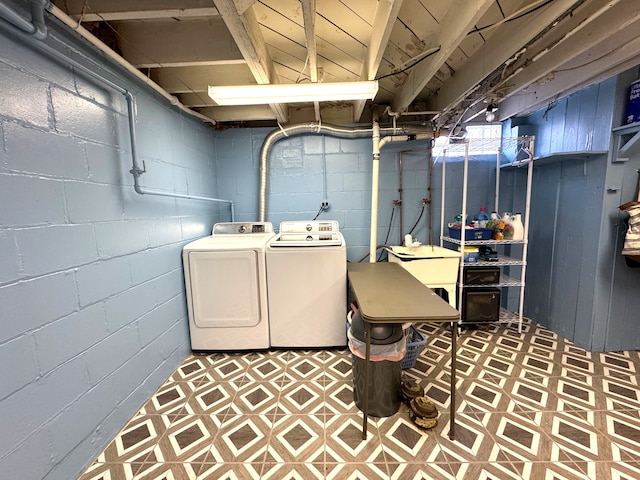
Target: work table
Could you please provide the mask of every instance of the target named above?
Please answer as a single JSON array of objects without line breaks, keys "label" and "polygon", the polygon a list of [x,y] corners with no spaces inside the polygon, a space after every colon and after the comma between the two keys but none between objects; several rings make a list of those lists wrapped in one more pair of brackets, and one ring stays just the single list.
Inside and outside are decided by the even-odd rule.
[{"label": "work table", "polygon": [[367,411],[369,380],[370,342],[371,323],[401,323],[410,322],[451,323],[451,334],[450,417],[449,438],[455,439],[455,414],[456,348],[457,327],[460,316],[458,311],[396,263],[380,262],[378,263],[349,263],[347,269],[349,286],[357,302],[360,313],[365,323],[366,348],[365,389],[363,416],[363,439],[366,439],[367,425]]}]

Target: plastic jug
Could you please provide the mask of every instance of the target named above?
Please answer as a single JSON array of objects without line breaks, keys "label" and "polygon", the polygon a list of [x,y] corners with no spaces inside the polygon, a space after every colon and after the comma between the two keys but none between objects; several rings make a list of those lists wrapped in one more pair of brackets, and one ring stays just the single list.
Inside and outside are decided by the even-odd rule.
[{"label": "plastic jug", "polygon": [[505,212],[502,218],[504,225],[503,232],[505,240],[510,240],[514,239],[513,219],[509,212]]},{"label": "plastic jug", "polygon": [[474,220],[478,222],[478,226],[481,228],[486,228],[488,222],[490,218],[486,211],[486,207],[481,207],[479,213],[478,213],[474,216]]},{"label": "plastic jug", "polygon": [[523,240],[524,236],[524,227],[522,222],[521,213],[516,213],[513,218],[512,223],[512,227],[513,231],[512,238],[514,240]]}]

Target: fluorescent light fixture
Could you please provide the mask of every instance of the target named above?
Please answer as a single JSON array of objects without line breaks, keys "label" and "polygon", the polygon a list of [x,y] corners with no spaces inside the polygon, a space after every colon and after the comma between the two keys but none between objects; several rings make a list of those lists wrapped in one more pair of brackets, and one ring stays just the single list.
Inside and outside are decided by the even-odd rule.
[{"label": "fluorescent light fixture", "polygon": [[369,99],[374,99],[378,89],[378,80],[374,81],[321,83],[277,84],[230,86],[208,86],[208,95],[220,106],[269,104],[329,101]]}]

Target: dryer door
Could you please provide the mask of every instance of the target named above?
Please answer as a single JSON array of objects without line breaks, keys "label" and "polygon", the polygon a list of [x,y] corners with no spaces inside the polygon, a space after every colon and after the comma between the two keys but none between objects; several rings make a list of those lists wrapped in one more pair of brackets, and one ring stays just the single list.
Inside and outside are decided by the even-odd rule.
[{"label": "dryer door", "polygon": [[261,320],[258,255],[256,251],[227,251],[189,252],[190,283],[194,318],[196,326],[204,328],[239,327],[251,327],[257,325]]}]

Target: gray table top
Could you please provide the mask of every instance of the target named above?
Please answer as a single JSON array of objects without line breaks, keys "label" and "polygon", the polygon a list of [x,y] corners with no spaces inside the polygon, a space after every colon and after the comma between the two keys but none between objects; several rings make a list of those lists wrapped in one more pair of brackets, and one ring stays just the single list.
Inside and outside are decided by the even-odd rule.
[{"label": "gray table top", "polygon": [[436,322],[459,322],[459,312],[397,263],[378,262],[376,263],[349,263],[347,267],[348,278],[363,319],[372,323]]}]

